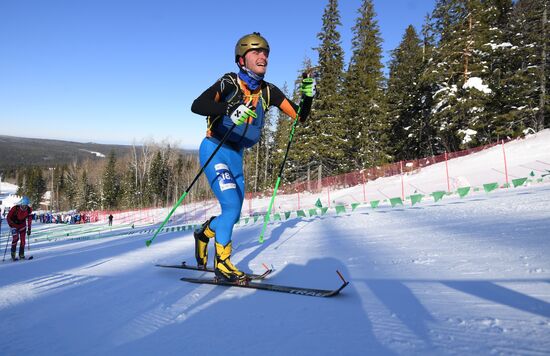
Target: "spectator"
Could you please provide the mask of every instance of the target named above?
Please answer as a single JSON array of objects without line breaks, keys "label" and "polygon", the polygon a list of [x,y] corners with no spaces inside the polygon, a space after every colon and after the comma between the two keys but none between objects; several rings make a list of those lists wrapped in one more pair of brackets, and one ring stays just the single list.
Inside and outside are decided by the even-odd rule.
[{"label": "spectator", "polygon": [[31,234],[32,210],[29,199],[25,196],[24,196],[19,203],[10,209],[7,218],[8,224],[11,228],[12,237],[11,256],[12,260],[16,261],[17,242],[20,240],[19,259],[25,259],[24,251],[26,236]]}]

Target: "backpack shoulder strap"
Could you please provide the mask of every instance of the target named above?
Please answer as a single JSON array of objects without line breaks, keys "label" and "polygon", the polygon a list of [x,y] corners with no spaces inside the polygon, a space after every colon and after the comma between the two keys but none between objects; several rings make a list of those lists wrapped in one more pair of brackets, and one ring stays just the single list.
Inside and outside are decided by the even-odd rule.
[{"label": "backpack shoulder strap", "polygon": [[262,90],[262,95],[264,106],[265,109],[269,108],[270,104],[270,93],[271,95],[270,88],[271,84],[267,83],[266,83],[265,87]]},{"label": "backpack shoulder strap", "polygon": [[[220,99],[223,102],[231,102],[235,98],[238,93],[240,89],[238,82],[238,78],[237,74],[233,72],[230,72],[225,74],[219,79],[221,92],[222,95]],[[207,137],[211,137],[213,134],[213,130],[223,116],[209,116],[206,118],[207,124]],[[222,93],[227,93],[225,95]]]},{"label": "backpack shoulder strap", "polygon": [[236,73],[230,72],[231,73],[226,73],[221,79],[221,84],[222,92],[225,91],[226,86],[230,86],[231,90],[230,94],[226,96],[221,98],[221,100],[225,102],[229,102],[233,99],[240,89],[238,82],[238,78]]}]

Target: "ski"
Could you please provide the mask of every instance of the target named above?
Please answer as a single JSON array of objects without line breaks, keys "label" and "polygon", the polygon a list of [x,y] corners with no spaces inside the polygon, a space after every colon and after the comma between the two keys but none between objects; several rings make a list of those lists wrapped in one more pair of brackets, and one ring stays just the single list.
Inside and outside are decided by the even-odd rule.
[{"label": "ski", "polygon": [[333,290],[317,289],[302,287],[296,287],[273,284],[254,282],[247,281],[239,282],[231,282],[214,278],[215,279],[199,278],[192,278],[184,277],[180,279],[183,281],[201,284],[221,285],[222,286],[239,287],[264,290],[300,295],[318,297],[332,297],[339,294],[341,290],[345,288],[350,283],[344,279],[344,278],[339,271],[336,271],[344,283],[338,288]]},{"label": "ski", "polygon": [[18,258],[12,259],[12,262],[14,262],[28,260],[32,260],[33,258],[33,256],[29,256],[29,257],[22,258],[24,259]]},{"label": "ski", "polygon": [[[216,271],[212,268],[208,268],[208,267],[205,269],[197,267],[198,266],[187,265],[185,261],[184,261],[179,265],[172,265],[156,264],[157,267],[170,268],[182,269],[199,271],[204,272],[214,273]],[[263,265],[266,269],[265,273],[259,274],[246,274],[249,279],[254,280],[261,280],[266,278],[273,270],[269,268],[264,264]]]}]

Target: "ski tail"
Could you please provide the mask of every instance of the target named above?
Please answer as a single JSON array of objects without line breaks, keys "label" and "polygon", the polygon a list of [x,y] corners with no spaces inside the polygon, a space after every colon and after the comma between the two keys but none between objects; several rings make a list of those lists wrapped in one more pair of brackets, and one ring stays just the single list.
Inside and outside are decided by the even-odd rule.
[{"label": "ski tail", "polygon": [[233,287],[237,287],[255,289],[277,292],[307,296],[320,297],[332,297],[338,295],[349,283],[338,270],[337,273],[344,283],[338,288],[333,290],[319,289],[304,287],[287,286],[275,284],[262,283],[258,282],[246,281],[231,282],[215,278],[211,279],[205,278],[190,278],[186,277],[180,278],[183,281],[200,284],[207,284]]}]

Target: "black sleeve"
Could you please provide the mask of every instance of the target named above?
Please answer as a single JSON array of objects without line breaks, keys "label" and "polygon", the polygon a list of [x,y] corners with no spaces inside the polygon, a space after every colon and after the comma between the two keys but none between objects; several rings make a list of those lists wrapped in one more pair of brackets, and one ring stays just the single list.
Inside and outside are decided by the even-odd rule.
[{"label": "black sleeve", "polygon": [[221,101],[221,98],[225,97],[236,89],[232,83],[229,72],[215,82],[212,86],[207,89],[196,99],[194,101],[191,107],[193,113],[205,116],[218,116],[227,114],[228,108],[232,104],[227,102]]},{"label": "black sleeve", "polygon": [[305,122],[310,113],[312,105],[313,99],[312,97],[309,97],[305,95],[302,95],[300,111],[300,122]]}]

